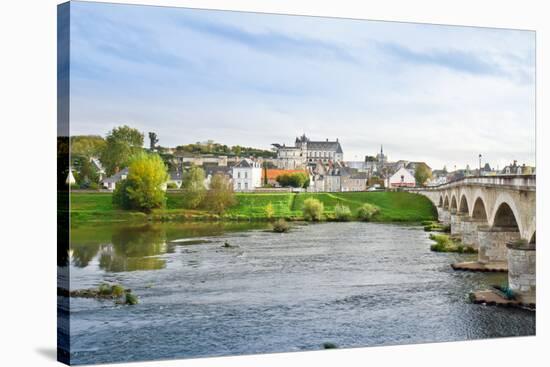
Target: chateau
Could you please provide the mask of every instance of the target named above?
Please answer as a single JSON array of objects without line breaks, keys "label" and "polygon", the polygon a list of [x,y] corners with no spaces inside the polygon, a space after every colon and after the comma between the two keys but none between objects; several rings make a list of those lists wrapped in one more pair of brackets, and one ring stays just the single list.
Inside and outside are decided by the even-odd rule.
[{"label": "chateau", "polygon": [[272,144],[277,151],[276,165],[282,169],[291,169],[304,168],[309,165],[314,165],[319,161],[324,163],[333,162],[338,162],[343,161],[343,150],[337,138],[335,141],[312,141],[304,135],[296,138],[294,146],[288,146],[276,143]]}]

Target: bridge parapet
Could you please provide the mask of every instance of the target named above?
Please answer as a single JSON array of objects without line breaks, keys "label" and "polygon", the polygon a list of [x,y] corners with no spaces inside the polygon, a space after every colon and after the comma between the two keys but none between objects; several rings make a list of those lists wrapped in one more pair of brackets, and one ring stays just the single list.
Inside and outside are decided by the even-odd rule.
[{"label": "bridge parapet", "polygon": [[431,186],[419,188],[413,188],[406,190],[412,192],[437,191],[462,186],[473,186],[506,188],[519,190],[536,191],[536,175],[498,175],[496,176],[471,176],[436,186]]}]

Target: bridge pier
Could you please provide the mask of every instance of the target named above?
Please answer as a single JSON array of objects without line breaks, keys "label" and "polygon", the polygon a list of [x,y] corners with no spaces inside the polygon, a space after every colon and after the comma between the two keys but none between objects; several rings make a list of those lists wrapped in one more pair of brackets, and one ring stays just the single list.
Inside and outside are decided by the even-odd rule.
[{"label": "bridge pier", "polygon": [[451,213],[450,216],[450,231],[451,235],[457,235],[461,236],[462,232],[462,223],[463,215],[456,213]]},{"label": "bridge pier", "polygon": [[478,262],[485,264],[491,263],[492,264],[501,264],[507,267],[508,263],[508,253],[506,245],[508,242],[512,242],[520,239],[520,233],[516,228],[508,227],[492,227],[482,226],[478,228],[478,244],[479,242]]},{"label": "bridge pier", "polygon": [[464,216],[461,221],[462,239],[462,243],[465,245],[470,246],[476,249],[479,249],[479,245],[478,228],[481,226],[486,225],[487,222],[483,220],[477,220],[470,217]]},{"label": "bridge pier", "polygon": [[506,244],[508,256],[508,281],[509,287],[514,293],[518,301],[525,304],[536,304],[536,245],[514,242],[509,242]]},{"label": "bridge pier", "polygon": [[451,216],[450,212],[447,210],[443,208],[438,207],[437,209],[438,213],[438,219],[441,223],[445,225],[449,225],[450,224]]}]

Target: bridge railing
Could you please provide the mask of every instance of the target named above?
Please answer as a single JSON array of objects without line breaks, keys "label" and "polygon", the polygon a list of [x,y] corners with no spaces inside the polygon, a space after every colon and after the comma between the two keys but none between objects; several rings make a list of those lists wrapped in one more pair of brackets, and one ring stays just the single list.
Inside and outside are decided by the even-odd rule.
[{"label": "bridge railing", "polygon": [[536,189],[536,175],[498,175],[494,176],[469,176],[443,184],[435,186],[430,186],[419,188],[410,189],[407,191],[437,191],[443,189],[459,186],[469,185],[488,186],[510,187],[511,188],[534,190]]}]

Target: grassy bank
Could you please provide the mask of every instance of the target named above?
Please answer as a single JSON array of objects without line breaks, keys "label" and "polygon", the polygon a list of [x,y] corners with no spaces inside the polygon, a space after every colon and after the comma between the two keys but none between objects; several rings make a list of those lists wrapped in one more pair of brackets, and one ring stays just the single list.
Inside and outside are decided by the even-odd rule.
[{"label": "grassy bank", "polygon": [[71,197],[71,219],[73,224],[79,224],[91,222],[128,221],[141,221],[152,220],[156,221],[185,220],[268,220],[266,209],[270,202],[273,209],[272,219],[283,218],[290,220],[298,220],[303,219],[302,208],[305,200],[309,198],[316,198],[324,204],[324,217],[329,220],[333,219],[335,208],[337,204],[348,206],[355,217],[361,204],[368,203],[374,205],[379,208],[379,212],[373,217],[371,221],[384,222],[418,222],[437,219],[436,210],[428,199],[420,195],[403,192],[364,192],[342,193],[240,193],[236,194],[237,204],[229,209],[223,216],[212,215],[205,210],[185,210],[183,195],[177,192],[168,192],[166,208],[154,211],[149,215],[139,212],[117,210],[113,207],[110,193],[84,193],[72,192]]}]

